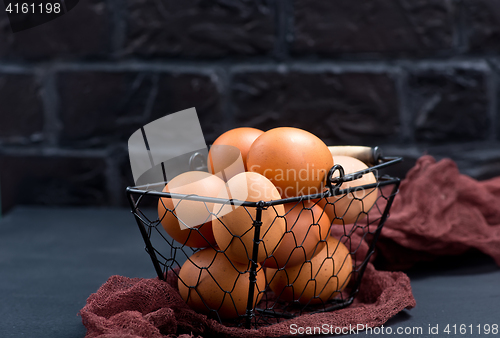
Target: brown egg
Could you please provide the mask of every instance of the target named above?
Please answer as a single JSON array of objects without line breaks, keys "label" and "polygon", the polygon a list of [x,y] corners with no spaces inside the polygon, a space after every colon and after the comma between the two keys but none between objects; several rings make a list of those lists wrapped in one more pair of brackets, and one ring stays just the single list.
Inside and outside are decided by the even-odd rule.
[{"label": "brown egg", "polygon": [[[213,224],[213,232],[218,247],[226,253],[232,260],[242,263],[246,263],[252,258],[254,239],[254,230],[253,221],[256,217],[256,207],[244,207],[240,205],[233,205],[229,204],[215,204],[213,211],[214,215]],[[276,200],[280,199],[280,195],[272,183],[267,178],[257,173],[247,172],[236,175],[227,182],[226,189],[222,190],[218,196],[220,198],[254,202]],[[284,205],[277,205],[262,211],[262,224],[260,228],[260,237],[262,241],[259,245],[257,262],[261,262],[275,250],[285,230]]]},{"label": "brown egg", "polygon": [[333,158],[326,144],[316,136],[304,130],[288,127],[281,127],[267,131],[256,139],[249,150],[247,157],[247,167],[249,171],[257,172],[267,177],[278,189],[283,198],[319,193],[323,191],[326,176],[333,165]]},{"label": "brown egg", "polygon": [[243,159],[240,150],[236,147],[229,145],[212,145],[209,152],[208,156],[208,160],[207,164],[210,172],[215,175],[227,182],[231,178],[236,175],[240,173],[245,172],[245,168]]},{"label": "brown egg", "polygon": [[322,242],[315,255],[308,261],[303,264],[280,270],[266,268],[266,277],[271,289],[281,300],[290,301],[298,301],[302,304],[313,304],[325,302],[335,297],[345,288],[349,281],[352,271],[352,258],[346,246],[331,235],[326,242]]},{"label": "brown egg", "polygon": [[[213,204],[209,203],[171,198],[162,197],[159,201],[158,206],[158,214],[162,225],[166,232],[175,240],[180,243],[188,246],[200,248],[215,244],[215,241],[212,230],[212,217],[210,212],[213,208]],[[189,171],[181,174],[173,178],[164,188],[162,192],[168,192],[188,195],[193,194],[200,196],[211,197],[216,197],[220,190],[224,188],[224,181],[214,175],[200,171]]]},{"label": "brown egg", "polygon": [[[374,188],[364,190],[361,186],[377,182],[374,174],[370,172],[364,175],[360,178],[352,181],[343,183],[340,188],[341,190],[349,188],[360,187],[354,191],[345,195],[339,195],[320,200],[318,204],[323,208],[334,224],[348,224],[363,220],[369,211],[375,203],[378,197],[378,189]],[[361,161],[355,158],[347,156],[334,156],[335,163],[340,165],[344,168],[345,174],[352,173],[369,168]]]},{"label": "brown egg", "polygon": [[[225,145],[236,147],[240,151],[243,162],[246,170],[246,158],[249,150],[254,141],[261,135],[265,132],[256,128],[244,127],[239,128],[235,128],[228,131],[219,136],[213,143],[212,146]],[[231,152],[230,148],[220,148],[222,152],[226,149]],[[216,173],[217,171],[211,172]],[[209,155],[210,158],[210,152]]]},{"label": "brown egg", "polygon": [[[212,248],[206,248],[193,254],[183,265],[179,273],[178,288],[181,296],[191,308],[198,312],[209,314],[215,314],[212,310],[216,310],[221,319],[229,319],[245,314],[246,310],[250,287],[249,276],[249,264],[243,264],[235,262],[230,262],[228,258],[222,252],[218,252]],[[254,306],[260,301],[265,287],[265,274],[260,265],[257,268],[256,282],[254,290],[253,302]]]},{"label": "brown egg", "polygon": [[272,255],[263,262],[263,266],[273,268],[281,268],[285,266],[290,267],[298,264],[302,264],[305,260],[311,258],[315,248],[321,240],[325,240],[329,234],[331,223],[326,213],[324,213],[322,208],[310,201],[305,200],[297,203],[289,203],[285,204],[286,231],[278,247]]}]

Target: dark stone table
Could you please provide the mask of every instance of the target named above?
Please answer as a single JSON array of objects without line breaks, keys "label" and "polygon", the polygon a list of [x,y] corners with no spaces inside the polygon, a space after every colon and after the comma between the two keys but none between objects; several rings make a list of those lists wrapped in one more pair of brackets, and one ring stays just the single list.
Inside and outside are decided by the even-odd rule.
[{"label": "dark stone table", "polygon": [[[18,337],[83,338],[86,330],[77,314],[90,294],[94,292],[112,275],[150,278],[155,277],[155,272],[147,254],[136,224],[128,209],[67,208],[47,208],[21,207],[4,216],[0,221],[0,338]],[[402,312],[388,322],[384,327],[390,327],[395,335],[398,327],[404,328],[422,327],[423,334],[401,335],[407,337],[437,337],[428,333],[428,328],[439,325],[439,336],[455,336],[468,337],[486,336],[477,334],[477,325],[500,324],[500,271],[490,258],[479,255],[469,255],[447,259],[409,271],[417,304],[416,308]],[[473,334],[460,334],[460,324],[465,324],[468,331],[473,326]],[[443,332],[446,324],[450,324],[450,335]],[[495,334],[489,333],[491,337],[500,337],[500,332]],[[378,334],[372,335],[361,332],[363,336],[382,336]],[[453,331],[453,324],[457,325],[457,335]]]}]

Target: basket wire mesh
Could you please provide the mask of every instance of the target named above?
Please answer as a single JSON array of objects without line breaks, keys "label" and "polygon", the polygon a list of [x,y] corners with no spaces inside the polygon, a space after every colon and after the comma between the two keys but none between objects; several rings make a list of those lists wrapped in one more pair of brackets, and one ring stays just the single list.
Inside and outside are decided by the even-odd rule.
[{"label": "basket wire mesh", "polygon": [[[213,260],[206,266],[197,266],[192,257],[204,248],[193,248],[173,240],[163,229],[161,222],[164,215],[159,215],[154,206],[162,202],[162,198],[175,199],[177,205],[186,201],[195,201],[206,206],[212,221],[221,221],[216,208],[212,209],[208,205],[216,203],[223,205],[235,201],[209,197],[162,192],[152,189],[152,185],[131,187],[126,188],[132,213],[136,220],[144,242],[146,251],[150,256],[159,279],[166,281],[169,275],[177,280],[179,287],[188,291],[187,301],[195,298],[203,303],[204,309],[198,309],[222,323],[249,328],[268,325],[303,314],[336,310],[350,305],[359,291],[361,281],[368,262],[373,254],[378,237],[387,218],[394,198],[398,191],[400,180],[389,176],[379,176],[376,183],[341,190],[343,183],[354,180],[370,172],[377,174],[379,170],[402,160],[398,157],[380,157],[377,164],[361,171],[346,175],[342,167],[336,164],[329,172],[326,189],[323,193],[268,201],[251,202],[247,201],[238,201],[237,205],[246,211],[249,233],[253,232],[253,247],[247,251],[248,264],[233,263],[226,253],[226,248],[212,247],[217,252]],[[332,273],[324,287],[332,280],[337,286],[334,291],[316,290],[317,282],[312,274],[312,261],[317,251],[329,245],[327,239],[321,238],[314,249],[315,254],[308,256],[302,244],[294,237],[296,249],[304,255],[304,261],[299,269],[307,269],[307,263],[311,266],[311,276],[306,285],[314,285],[315,296],[308,301],[301,301],[294,294],[305,290],[294,290],[294,280],[287,275],[288,268],[279,267],[273,276],[265,276],[265,283],[261,282],[262,277],[270,268],[264,267],[258,260],[259,250],[265,250],[265,258],[273,260],[272,251],[261,244],[266,235],[262,230],[262,212],[273,212],[275,219],[284,219],[288,216],[278,211],[278,206],[286,204],[298,209],[300,213],[312,212],[311,208],[323,200],[326,206],[334,208],[338,201],[351,196],[353,201],[363,201],[366,195],[358,198],[355,194],[360,188],[375,194],[379,191],[376,201],[369,210],[363,210],[353,224],[345,224],[342,215],[335,215],[335,219],[330,219],[331,227],[328,234],[336,237],[338,241],[347,247],[352,263],[352,268],[347,279],[342,282],[336,273]],[[220,260],[227,260],[236,274],[234,281],[230,278],[212,275],[212,267]],[[221,295],[214,305],[207,296],[197,289],[202,276],[207,283],[215,284]],[[200,270],[193,286],[178,276],[183,264],[191,264]],[[279,274],[285,275],[288,280],[282,292],[274,293],[268,284]],[[240,310],[242,301],[233,291],[242,285],[248,289],[248,295],[244,301],[244,311]],[[294,297],[284,300],[282,296],[285,289],[290,289]],[[290,230],[295,222],[291,221],[280,241],[288,234],[295,236]],[[235,316],[222,316],[228,307],[234,309]],[[173,209],[165,208],[165,213],[170,213],[178,219]],[[340,272],[348,262],[345,256],[339,269]],[[319,224],[316,218],[307,232]],[[191,228],[189,232],[197,232],[203,237],[198,228]],[[232,234],[235,241],[241,240],[241,236]],[[338,250],[336,248],[327,248],[328,252]],[[159,187],[164,186],[167,182],[159,182]],[[325,259],[321,266],[329,264]],[[336,170],[338,175],[334,177]]]}]

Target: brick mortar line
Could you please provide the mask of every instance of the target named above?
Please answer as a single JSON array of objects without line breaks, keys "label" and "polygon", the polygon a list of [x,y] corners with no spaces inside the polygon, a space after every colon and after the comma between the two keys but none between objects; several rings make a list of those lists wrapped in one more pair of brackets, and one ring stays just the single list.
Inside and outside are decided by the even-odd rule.
[{"label": "brick mortar line", "polygon": [[144,120],[149,121],[151,118],[153,107],[156,100],[158,96],[159,88],[159,78],[158,74],[152,74],[151,77],[152,82],[152,86],[148,94],[148,96],[144,106],[143,114],[142,116]]},{"label": "brick mortar line", "polygon": [[454,4],[456,9],[454,20],[454,27],[453,27],[456,32],[456,36],[455,47],[458,53],[462,54],[467,52],[470,48],[466,33],[466,27],[465,10],[464,5],[462,0],[454,0]]},{"label": "brick mortar line", "polygon": [[0,71],[1,73],[10,74],[29,74],[34,72],[37,66],[33,65],[22,65],[15,63],[4,63],[0,62]]},{"label": "brick mortar line", "polygon": [[189,72],[201,74],[210,74],[221,65],[215,64],[200,64],[198,65],[186,63],[165,63],[126,61],[128,62],[106,62],[84,63],[78,63],[70,62],[66,63],[60,62],[55,64],[54,67],[55,71],[59,72],[66,71],[106,71],[115,72],[126,71],[139,72],[143,71],[152,72],[165,72],[176,73]]},{"label": "brick mortar line", "polygon": [[489,103],[489,116],[491,120],[490,133],[490,140],[495,141],[499,139],[500,126],[500,122],[498,100],[498,89],[499,87],[498,82],[500,79],[499,70],[497,66],[491,61],[489,61],[491,72],[488,73],[487,82],[488,80],[488,94],[487,92]]},{"label": "brick mortar line", "polygon": [[112,39],[111,44],[112,55],[118,58],[122,56],[124,52],[125,48],[126,35],[127,19],[128,10],[122,1],[116,0],[110,0],[109,3],[112,8],[111,20],[112,26],[110,35]]},{"label": "brick mortar line", "polygon": [[288,42],[288,38],[291,33],[291,28],[293,24],[293,5],[290,1],[286,0],[276,0],[274,7],[275,12],[274,15],[275,19],[276,35],[276,40],[273,52],[274,57],[278,60],[282,61],[290,59],[290,50]]},{"label": "brick mortar line", "polygon": [[109,201],[112,206],[117,206],[122,205],[123,198],[121,197],[125,195],[125,188],[121,184],[120,165],[116,155],[114,157],[112,153],[109,153],[104,156],[104,160],[106,164],[106,169],[104,174],[106,181],[106,191]]},{"label": "brick mortar line", "polygon": [[403,69],[397,74],[396,79],[396,91],[398,100],[398,104],[399,118],[401,123],[400,138],[403,143],[408,144],[413,144],[415,141],[414,133],[415,135],[414,127],[412,121],[412,115],[408,107],[408,91],[409,89],[407,85],[408,79],[408,74],[406,70]]},{"label": "brick mortar line", "polygon": [[497,91],[498,74],[494,71],[489,73],[487,78],[488,84],[487,90],[488,90],[488,114],[491,120],[491,124],[489,133],[490,141],[494,141],[497,139],[498,113],[497,115],[498,108],[497,95],[498,89]]},{"label": "brick mortar line", "polygon": [[483,58],[469,58],[465,59],[443,60],[420,60],[416,62],[410,62],[406,60],[401,60],[395,63],[399,65],[399,66],[420,71],[424,70],[437,69],[457,68],[477,70],[481,70],[485,71],[491,69],[488,63],[486,57]]},{"label": "brick mortar line", "polygon": [[[113,41],[110,45],[112,52],[99,56],[88,55],[72,57],[68,56],[57,59],[57,61],[66,62],[126,62],[130,61],[147,62],[167,62],[171,63],[184,62],[198,63],[201,62],[220,62],[237,63],[243,60],[250,60],[254,62],[263,62],[282,61],[282,58],[277,58],[275,45],[266,53],[258,55],[247,55],[243,54],[231,55],[223,55],[215,57],[208,56],[169,56],[155,55],[143,56],[132,53],[125,53],[125,41],[119,41],[125,39],[117,37],[117,41]],[[407,60],[411,61],[426,60],[445,60],[460,58],[474,58],[477,54],[473,52],[464,51],[456,49],[446,49],[430,51],[426,53],[415,56],[416,51],[408,52],[365,52],[337,53],[329,55],[313,53],[299,52],[293,53],[290,49],[288,41],[285,48],[286,52],[284,60],[299,60],[307,62],[389,62],[395,60]],[[19,64],[48,63],[53,61],[52,56],[35,59],[21,59],[15,62],[5,59],[0,61],[0,63],[9,62]],[[293,33],[292,29],[285,29],[284,38],[288,40]],[[88,56],[94,57],[94,59],[88,59]],[[277,36],[275,44],[279,42]],[[117,32],[116,36],[121,36]],[[123,23],[117,22],[118,25]],[[117,49],[114,48],[122,45]]]},{"label": "brick mortar line", "polygon": [[60,120],[58,115],[59,111],[59,95],[54,72],[49,68],[36,69],[37,77],[40,83],[40,95],[42,100],[43,110],[43,131],[44,137],[43,144],[50,146],[54,146],[58,144],[59,133],[63,123]]},{"label": "brick mortar line", "polygon": [[497,151],[500,153],[500,141],[480,140],[479,141],[459,142],[454,142],[439,144],[431,144],[422,142],[418,142],[409,144],[397,144],[399,143],[381,144],[380,147],[397,148],[408,148],[429,149],[434,150],[445,151],[450,148],[456,147],[465,151],[475,151],[478,149],[489,149]]},{"label": "brick mortar line", "polygon": [[32,145],[28,146],[12,145],[2,145],[0,148],[0,154],[19,156],[32,156],[55,157],[81,158],[82,157],[88,158],[97,157],[103,157],[109,156],[110,152],[109,147],[103,148],[87,149],[66,148],[51,146],[42,146]]},{"label": "brick mortar line", "polygon": [[108,61],[81,62],[67,61],[57,61],[27,64],[21,64],[0,62],[0,72],[11,73],[28,73],[40,68],[50,68],[57,72],[64,71],[151,71],[210,73],[216,68],[225,67],[232,69],[256,69],[260,68],[268,70],[276,69],[280,67],[322,70],[322,69],[357,70],[381,70],[395,68],[403,66],[418,69],[434,68],[438,66],[447,68],[456,67],[485,70],[488,66],[487,61],[492,58],[486,55],[482,57],[472,57],[449,60],[429,59],[410,60],[406,59],[395,59],[390,61],[380,60],[358,61],[348,61],[330,60],[318,61],[294,59],[283,61],[266,60],[266,62],[256,61],[230,61],[226,60],[216,61],[173,61],[151,62],[140,60]]},{"label": "brick mortar line", "polygon": [[221,99],[221,103],[222,117],[225,120],[221,123],[224,130],[225,130],[232,125],[234,125],[234,110],[233,97],[231,93],[232,83],[232,75],[230,71],[227,67],[220,67],[215,75],[217,76],[215,83]]},{"label": "brick mortar line", "polygon": [[[101,158],[114,157],[113,150],[126,151],[126,144],[118,142],[112,145],[101,148],[69,148],[42,146],[38,146],[4,145],[0,146],[0,154],[12,156],[34,156],[51,157],[88,158],[97,157]],[[445,153],[452,149],[456,150],[465,154],[473,154],[478,152],[478,150],[489,152],[496,156],[500,156],[500,141],[487,141],[480,141],[466,142],[462,143],[458,142],[443,144],[410,143],[408,144],[379,144],[383,152],[385,149],[392,150],[397,150],[401,149],[405,150],[428,151],[435,153]]]}]

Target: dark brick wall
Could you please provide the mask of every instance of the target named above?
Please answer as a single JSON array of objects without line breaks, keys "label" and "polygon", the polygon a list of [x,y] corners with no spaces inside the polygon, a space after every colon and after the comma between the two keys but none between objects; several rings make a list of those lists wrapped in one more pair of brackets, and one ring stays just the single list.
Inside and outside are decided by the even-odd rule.
[{"label": "dark brick wall", "polygon": [[402,177],[421,154],[453,158],[463,172],[479,179],[500,175],[500,118],[498,100],[500,93],[500,3],[496,0],[370,0],[366,1],[272,0],[245,1],[203,0],[176,1],[172,0],[90,0],[82,2],[67,15],[39,27],[13,34],[4,13],[0,12],[0,188],[4,212],[17,204],[126,206],[124,187],[133,184],[128,161],[126,140],[138,127],[167,114],[196,106],[208,144],[224,131],[237,126],[252,126],[266,130],[278,126],[297,126],[313,132],[329,144],[380,145],[386,154],[405,156],[406,162],[391,171]]}]

